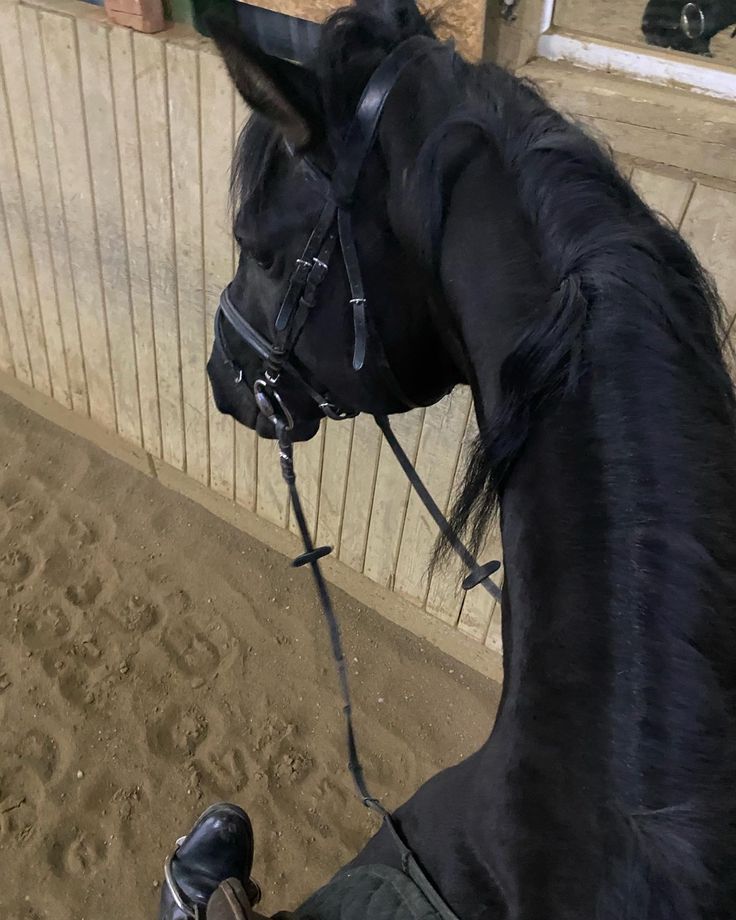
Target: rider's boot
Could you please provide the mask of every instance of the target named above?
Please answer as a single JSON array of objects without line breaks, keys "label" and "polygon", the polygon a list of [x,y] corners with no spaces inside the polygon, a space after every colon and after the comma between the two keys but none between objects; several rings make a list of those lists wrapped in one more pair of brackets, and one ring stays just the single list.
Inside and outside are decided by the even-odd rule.
[{"label": "rider's boot", "polygon": [[261,894],[257,884],[250,879],[253,860],[253,830],[247,814],[236,805],[221,803],[210,807],[198,819],[189,833],[178,841],[176,849],[166,862],[159,913],[159,920],[204,920],[210,916],[206,906],[212,895],[225,880],[233,880],[239,885],[250,905],[257,903]]}]

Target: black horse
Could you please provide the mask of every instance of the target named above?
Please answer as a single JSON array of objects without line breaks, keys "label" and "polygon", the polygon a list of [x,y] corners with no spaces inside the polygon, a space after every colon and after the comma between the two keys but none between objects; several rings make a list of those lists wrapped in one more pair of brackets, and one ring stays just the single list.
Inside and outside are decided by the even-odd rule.
[{"label": "black horse", "polygon": [[[355,370],[356,317],[342,260],[332,260],[292,355],[301,372],[281,389],[299,439],[314,435],[322,413],[299,380],[356,411],[387,414],[407,408],[396,387],[413,403],[426,406],[459,383],[472,386],[480,432],[451,522],[477,544],[499,507],[505,561],[503,698],[490,737],[477,753],[429,781],[395,814],[401,833],[447,903],[462,920],[729,920],[736,918],[736,404],[722,349],[726,327],[719,297],[683,239],[644,204],[597,142],[546,104],[534,87],[491,64],[471,65],[437,39],[412,0],[363,1],[327,21],[319,52],[309,70],[265,55],[229,26],[211,29],[239,91],[255,112],[236,153],[234,181],[240,261],[228,300],[270,342],[288,279],[326,202],[317,174],[339,172],[341,144],[363,90],[375,70],[404,43],[423,35],[426,53],[412,57],[395,82],[353,194],[338,204],[349,209],[365,287],[369,334],[364,364]],[[251,391],[263,361],[228,323],[214,352],[208,368],[218,408],[267,437],[274,433],[259,411]],[[394,840],[384,828],[352,865],[400,866]]]},{"label": "black horse", "polygon": [[690,0],[648,0],[642,19],[642,32],[647,42],[654,45],[695,54],[710,55],[710,40],[724,30],[736,24],[736,0],[699,0],[695,3]]}]

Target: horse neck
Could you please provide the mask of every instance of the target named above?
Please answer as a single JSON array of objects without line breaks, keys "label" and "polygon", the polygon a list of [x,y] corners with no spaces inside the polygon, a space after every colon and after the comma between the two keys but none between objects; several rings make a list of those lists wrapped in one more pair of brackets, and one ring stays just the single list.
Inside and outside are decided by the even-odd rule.
[{"label": "horse neck", "polygon": [[[504,559],[504,697],[493,734],[474,764],[486,812],[475,802],[470,833],[484,842],[494,877],[522,916],[556,916],[563,886],[566,907],[577,905],[590,916],[700,917],[709,881],[716,877],[732,915],[736,896],[719,874],[721,862],[736,857],[734,833],[734,620],[736,553],[735,437],[732,395],[718,348],[707,290],[676,234],[661,227],[610,167],[591,159],[566,189],[553,154],[549,167],[559,186],[533,190],[528,177],[512,172],[502,149],[490,147],[462,170],[447,201],[441,259],[442,292],[465,346],[481,429],[491,433],[490,454],[524,437],[500,489]],[[549,393],[534,393],[528,379],[556,365],[563,371]],[[501,851],[497,842],[498,822],[503,822],[506,843]],[[533,343],[525,350],[514,345],[522,334]]]}]

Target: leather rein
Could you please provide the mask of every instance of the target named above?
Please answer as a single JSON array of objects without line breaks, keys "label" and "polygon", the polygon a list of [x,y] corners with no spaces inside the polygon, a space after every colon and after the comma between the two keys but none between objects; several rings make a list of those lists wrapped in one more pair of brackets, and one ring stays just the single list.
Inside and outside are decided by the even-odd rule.
[{"label": "leather rein", "polygon": [[[365,366],[369,336],[381,376],[406,410],[417,406],[406,396],[390,367],[384,349],[370,319],[353,233],[350,208],[364,161],[371,150],[386,100],[405,67],[425,55],[437,43],[418,35],[402,43],[382,61],[366,85],[345,140],[334,174],[329,177],[308,161],[303,160],[325,189],[325,204],[300,258],[297,260],[277,315],[272,342],[265,338],[238,312],[227,287],[222,293],[215,319],[215,336],[225,357],[234,369],[236,383],[244,383],[244,373],[231,356],[224,334],[224,322],[263,360],[262,374],[253,385],[253,394],[260,413],[272,423],[278,438],[281,468],[305,551],[292,561],[293,567],[311,567],[339,676],[347,735],[348,767],[362,802],[380,815],[397,845],[403,871],[411,877],[443,920],[457,920],[404,841],[393,817],[368,790],[356,745],[347,667],[343,650],[340,628],[319,560],[331,553],[332,547],[314,545],[296,485],[291,431],[295,422],[278,386],[283,376],[288,377],[315,402],[324,416],[335,421],[350,418],[359,413],[340,407],[330,394],[309,382],[290,357],[315,305],[317,292],[328,271],[333,254],[339,245],[349,284],[354,333],[352,366],[356,372]],[[489,577],[501,567],[496,560],[481,566],[458,537],[431,496],[393,432],[386,415],[374,418],[426,510],[470,572],[461,585],[467,591],[480,584],[493,598],[500,598],[500,589]]]}]

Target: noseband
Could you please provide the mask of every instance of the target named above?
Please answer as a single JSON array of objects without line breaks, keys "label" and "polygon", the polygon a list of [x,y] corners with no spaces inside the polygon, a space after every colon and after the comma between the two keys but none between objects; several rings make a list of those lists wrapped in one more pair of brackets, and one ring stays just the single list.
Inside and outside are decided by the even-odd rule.
[{"label": "noseband", "polygon": [[[355,416],[357,412],[339,407],[327,392],[314,388],[294,365],[291,356],[314,306],[319,287],[326,276],[338,243],[349,286],[354,332],[352,367],[357,372],[365,367],[369,334],[375,330],[366,309],[365,290],[352,228],[351,209],[362,168],[373,145],[385,104],[395,84],[406,66],[436,48],[436,42],[423,36],[415,36],[401,44],[382,61],[368,81],[337,157],[337,167],[330,177],[306,158],[300,159],[323,190],[325,202],[317,222],[301,255],[297,260],[276,318],[273,339],[270,343],[237,311],[227,288],[223,291],[216,316],[215,331],[220,347],[233,365],[238,383],[243,382],[243,373],[228,354],[222,322],[227,322],[237,334],[263,361],[262,375],[253,383],[253,394],[260,412],[273,423],[277,431],[293,427],[293,418],[278,387],[284,374],[315,402],[325,417],[338,420]],[[371,338],[380,376],[404,409],[416,408],[416,404],[405,394],[389,365],[380,337],[374,334]]]}]

